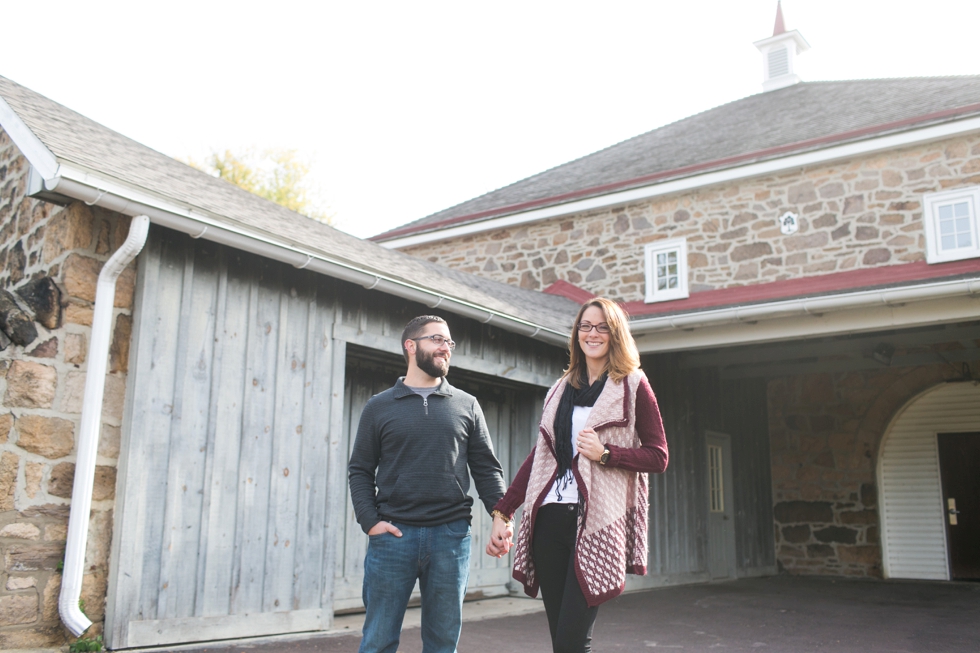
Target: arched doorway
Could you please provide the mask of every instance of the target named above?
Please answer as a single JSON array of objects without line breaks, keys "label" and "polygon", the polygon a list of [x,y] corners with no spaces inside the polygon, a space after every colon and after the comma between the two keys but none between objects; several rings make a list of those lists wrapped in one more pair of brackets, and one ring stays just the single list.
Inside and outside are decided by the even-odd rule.
[{"label": "arched doorway", "polygon": [[885,577],[944,580],[962,577],[950,563],[951,543],[955,545],[966,519],[979,520],[980,515],[949,515],[947,505],[949,497],[944,497],[944,485],[948,487],[953,475],[963,475],[947,464],[941,464],[940,446],[947,434],[955,435],[958,443],[968,442],[973,451],[980,451],[980,385],[967,382],[940,385],[914,398],[900,411],[883,438],[877,471],[881,500],[881,538]]}]

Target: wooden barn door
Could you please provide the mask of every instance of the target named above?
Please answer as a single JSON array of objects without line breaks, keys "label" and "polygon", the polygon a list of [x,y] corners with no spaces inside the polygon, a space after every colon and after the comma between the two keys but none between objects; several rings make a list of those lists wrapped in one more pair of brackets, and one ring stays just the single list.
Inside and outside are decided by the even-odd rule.
[{"label": "wooden barn door", "polygon": [[[448,378],[453,385],[477,397],[485,414],[496,454],[505,472],[505,483],[509,483],[534,442],[544,389],[501,385],[494,379],[452,368]],[[350,347],[345,380],[344,420],[344,450],[349,458],[360,414],[365,404],[373,395],[390,387],[398,377],[404,375],[404,363],[397,358]],[[340,611],[357,610],[363,607],[361,597],[364,561],[368,540],[355,518],[348,493],[344,506],[344,532],[337,550],[334,584],[334,609]],[[473,599],[509,593],[507,585],[510,580],[510,556],[499,559],[489,557],[484,553],[491,522],[471,480],[469,493],[474,499],[473,507],[471,565],[467,596]],[[418,601],[417,588],[412,601]]]},{"label": "wooden barn door", "polygon": [[330,593],[332,528],[327,514],[328,474],[333,462],[329,433],[337,411],[330,398],[335,377],[334,345],[329,336],[335,302],[317,296],[317,277],[263,259],[156,228],[141,258],[120,461],[106,625],[107,644],[114,650],[324,629],[331,624]]},{"label": "wooden barn door", "polygon": [[708,432],[706,436],[708,479],[708,543],[710,576],[712,580],[735,579],[736,573],[735,528],[733,498],[733,482],[731,458],[731,438],[726,434]]}]

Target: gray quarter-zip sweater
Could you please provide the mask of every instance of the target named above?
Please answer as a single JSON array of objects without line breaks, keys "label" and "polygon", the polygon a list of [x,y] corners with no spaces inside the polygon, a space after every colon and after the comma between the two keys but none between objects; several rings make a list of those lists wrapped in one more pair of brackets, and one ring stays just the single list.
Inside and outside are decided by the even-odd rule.
[{"label": "gray quarter-zip sweater", "polygon": [[495,456],[482,410],[475,397],[451,386],[444,377],[437,391],[424,398],[413,391],[400,378],[393,387],[371,398],[362,412],[348,468],[350,490],[357,521],[365,532],[382,520],[418,526],[435,526],[462,518],[470,519],[473,500],[467,494],[471,472],[478,493],[488,513],[503,495],[505,489],[501,466]]}]

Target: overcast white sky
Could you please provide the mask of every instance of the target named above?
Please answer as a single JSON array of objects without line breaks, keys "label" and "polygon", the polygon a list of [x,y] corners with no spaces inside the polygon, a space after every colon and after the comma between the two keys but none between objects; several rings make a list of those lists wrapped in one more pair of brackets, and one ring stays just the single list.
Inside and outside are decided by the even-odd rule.
[{"label": "overcast white sky", "polygon": [[[213,148],[280,147],[298,150],[315,161],[314,175],[323,197],[337,214],[339,227],[361,237],[384,231],[665,124],[761,90],[761,57],[751,42],[771,36],[776,0],[521,1],[449,2],[183,1],[156,3],[73,0],[38,3],[2,0],[3,37],[0,41],[0,73],[107,126],[171,156],[204,158]],[[980,0],[783,0],[787,29],[798,29],[813,48],[799,58],[799,71],[805,80],[980,74],[977,46]]]}]

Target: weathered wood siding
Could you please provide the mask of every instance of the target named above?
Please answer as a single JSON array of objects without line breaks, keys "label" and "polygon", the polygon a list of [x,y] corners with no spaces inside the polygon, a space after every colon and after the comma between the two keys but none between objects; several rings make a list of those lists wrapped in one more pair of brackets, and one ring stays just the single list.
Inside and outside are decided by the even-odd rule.
[{"label": "weathered wood siding", "polygon": [[[112,649],[322,629],[331,624],[338,549],[348,546],[346,465],[349,436],[367,392],[392,384],[392,375],[344,386],[349,354],[363,347],[390,354],[398,351],[398,336],[407,319],[432,309],[155,227],[141,259],[117,492],[117,505],[107,609],[107,640]],[[560,349],[446,314],[458,346],[453,367],[475,387],[497,426],[495,446],[508,459],[513,446],[510,431],[520,440],[529,427],[514,416],[535,413],[534,400],[559,373],[565,361]],[[500,562],[479,558],[473,576],[500,586]],[[496,401],[488,375],[500,377],[508,390]],[[488,526],[474,522],[474,533],[481,540]]]},{"label": "weathered wood siding", "polygon": [[740,576],[774,573],[775,565],[766,398],[764,382],[722,381],[714,368],[685,368],[681,366],[681,355],[668,355],[644,357],[643,366],[654,389],[664,421],[670,454],[668,470],[663,474],[650,477],[650,552],[648,577],[628,577],[628,589],[709,580],[708,553],[708,485],[705,434],[709,430],[731,435],[734,494],[737,572]]}]

